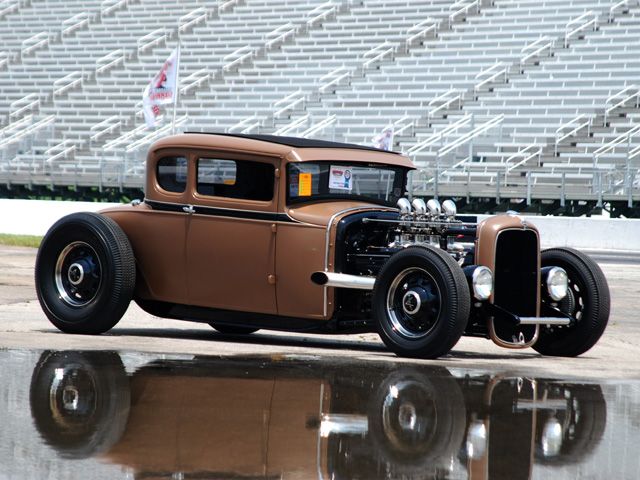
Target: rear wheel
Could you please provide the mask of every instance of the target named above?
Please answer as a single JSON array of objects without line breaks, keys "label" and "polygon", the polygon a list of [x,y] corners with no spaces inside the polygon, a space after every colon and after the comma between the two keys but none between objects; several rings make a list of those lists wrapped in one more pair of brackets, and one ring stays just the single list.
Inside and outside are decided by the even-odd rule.
[{"label": "rear wheel", "polygon": [[544,355],[570,357],[579,355],[589,350],[599,339],[603,333],[608,322],[610,309],[610,295],[605,276],[599,267],[592,259],[580,252],[569,248],[554,248],[542,252],[541,263],[543,267],[556,266],[563,268],[568,274],[568,295],[556,306],[564,313],[574,318],[569,326],[551,326],[541,327],[540,337],[533,347],[536,351]]},{"label": "rear wheel", "polygon": [[65,217],[54,224],[44,238],[37,256],[35,270],[35,281],[38,298],[45,314],[58,329],[68,333],[96,334],[106,332],[116,324],[124,314],[131,300],[135,283],[135,261],[128,238],[113,220],[103,215],[92,213],[77,213]]},{"label": "rear wheel", "polygon": [[427,358],[436,358],[449,352],[457,342],[465,329],[468,320],[470,307],[470,294],[464,274],[458,264],[446,253],[431,247],[410,247],[392,256],[381,270],[374,287],[372,312],[381,338],[390,349],[400,356]]}]

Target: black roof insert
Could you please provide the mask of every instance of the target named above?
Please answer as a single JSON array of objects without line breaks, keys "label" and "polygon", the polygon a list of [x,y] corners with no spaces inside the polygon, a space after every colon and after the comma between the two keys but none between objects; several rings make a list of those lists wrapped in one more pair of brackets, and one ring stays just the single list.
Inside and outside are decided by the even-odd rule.
[{"label": "black roof insert", "polygon": [[226,136],[231,137],[252,139],[262,141],[289,146],[297,148],[333,148],[352,149],[372,151],[399,154],[398,152],[386,151],[373,147],[355,144],[329,141],[294,137],[259,134],[239,134],[208,132],[191,132],[183,132],[189,134],[204,134]]}]

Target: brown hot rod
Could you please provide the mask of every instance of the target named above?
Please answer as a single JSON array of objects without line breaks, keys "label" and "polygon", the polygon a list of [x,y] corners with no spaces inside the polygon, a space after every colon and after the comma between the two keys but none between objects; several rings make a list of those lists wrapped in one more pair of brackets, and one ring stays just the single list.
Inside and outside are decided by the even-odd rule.
[{"label": "brown hot rod", "polygon": [[336,333],[377,331],[387,346],[399,355],[432,358],[447,354],[462,335],[489,337],[498,345],[510,348],[532,347],[544,355],[576,356],[590,349],[602,335],[609,317],[609,290],[604,276],[595,262],[580,252],[563,247],[541,251],[537,228],[515,214],[496,215],[476,224],[459,220],[454,202],[405,198],[408,173],[415,167],[406,156],[362,146],[287,137],[191,133],[164,138],[153,145],[148,154],[145,200],[96,213],[71,214],[55,223],[44,238],[36,262],[36,290],[44,311],[54,325],[65,332],[97,334],[107,331],[119,321],[133,298],[148,313],[163,317],[206,322],[222,333],[246,334],[262,329]]}]

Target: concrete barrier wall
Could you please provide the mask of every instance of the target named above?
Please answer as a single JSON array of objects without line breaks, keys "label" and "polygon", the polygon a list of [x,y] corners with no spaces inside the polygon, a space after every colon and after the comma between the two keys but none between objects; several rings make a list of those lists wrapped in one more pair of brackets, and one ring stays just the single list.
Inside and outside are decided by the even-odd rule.
[{"label": "concrete barrier wall", "polygon": [[[640,220],[570,217],[548,217],[526,216],[540,230],[542,247],[559,246],[568,246],[584,249],[632,251],[640,251]],[[67,214],[80,211],[97,211],[115,205],[108,203],[20,200],[0,199],[0,233],[43,235],[56,220]],[[487,218],[481,214],[478,219]]]}]

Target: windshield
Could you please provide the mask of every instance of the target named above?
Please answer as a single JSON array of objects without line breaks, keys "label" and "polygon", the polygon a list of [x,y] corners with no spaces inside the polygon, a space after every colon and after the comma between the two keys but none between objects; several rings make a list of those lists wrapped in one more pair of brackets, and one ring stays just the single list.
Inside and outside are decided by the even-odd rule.
[{"label": "windshield", "polygon": [[404,193],[407,169],[403,167],[375,164],[364,164],[329,161],[325,162],[315,162],[293,163],[288,164],[288,204],[311,201],[341,199],[351,199],[367,201],[380,204],[395,206],[396,202]]}]

